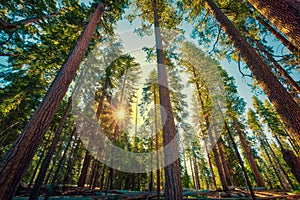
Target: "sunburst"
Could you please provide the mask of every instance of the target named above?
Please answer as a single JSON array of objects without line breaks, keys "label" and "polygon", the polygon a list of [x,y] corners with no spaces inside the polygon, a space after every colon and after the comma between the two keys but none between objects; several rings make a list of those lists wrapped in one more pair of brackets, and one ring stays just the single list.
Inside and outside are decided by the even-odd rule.
[{"label": "sunburst", "polygon": [[112,106],[112,109],[113,119],[117,126],[118,124],[119,128],[124,128],[126,125],[130,120],[130,108],[123,105],[115,105],[117,106]]}]

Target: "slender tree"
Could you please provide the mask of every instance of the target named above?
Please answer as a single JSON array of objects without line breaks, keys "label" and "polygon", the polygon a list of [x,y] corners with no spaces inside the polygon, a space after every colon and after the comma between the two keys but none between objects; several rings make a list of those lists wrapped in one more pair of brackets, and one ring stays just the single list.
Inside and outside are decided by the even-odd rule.
[{"label": "slender tree", "polygon": [[[265,104],[261,101],[255,96],[252,97],[253,101],[254,107],[259,116],[263,119],[263,122],[267,124],[273,136],[274,136],[278,143],[280,147],[283,157],[286,161],[290,161],[291,162],[287,162],[288,166],[290,167],[293,174],[296,178],[299,184],[300,182],[300,175],[298,171],[300,167],[299,162],[300,159],[296,156],[293,152],[289,151],[283,147],[282,143],[279,138],[279,135],[286,135],[284,128],[281,123],[279,119],[277,118],[276,114],[267,100],[266,102],[265,100]],[[289,158],[289,157],[293,157],[294,161]]]},{"label": "slender tree", "polygon": [[59,161],[53,177],[52,178],[51,183],[47,189],[44,200],[48,200],[49,198],[52,194],[54,186],[57,182],[59,177],[59,173],[60,173],[63,167],[63,165],[66,159],[67,153],[74,135],[76,135],[76,128],[74,125],[73,129],[70,134],[69,138],[67,142],[67,144],[64,150],[64,152],[60,160]]},{"label": "slender tree", "polygon": [[232,144],[237,157],[240,165],[241,165],[244,175],[244,176],[246,180],[246,182],[250,191],[251,197],[255,200],[256,198],[255,194],[253,190],[253,188],[248,175],[243,161],[238,149],[237,145],[233,137],[226,121],[225,122],[225,127],[228,133],[230,140]]},{"label": "slender tree", "polygon": [[280,183],[285,190],[288,190],[289,185],[292,185],[290,179],[285,172],[281,164],[270,145],[266,136],[263,131],[262,124],[260,123],[256,114],[251,108],[247,113],[248,121],[249,126],[251,129],[255,134],[256,135],[260,145],[265,152],[268,158],[270,164],[277,176]]},{"label": "slender tree", "polygon": [[218,150],[220,154],[220,156],[221,164],[222,164],[225,177],[229,187],[230,186],[232,185],[229,171],[226,161],[223,148],[223,142],[222,138],[219,138],[219,140],[217,144]]}]

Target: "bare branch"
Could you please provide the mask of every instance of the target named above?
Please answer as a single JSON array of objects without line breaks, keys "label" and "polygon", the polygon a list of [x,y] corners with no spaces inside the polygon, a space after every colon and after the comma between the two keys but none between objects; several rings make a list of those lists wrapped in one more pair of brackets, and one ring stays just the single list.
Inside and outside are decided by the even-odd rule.
[{"label": "bare branch", "polygon": [[50,18],[56,16],[61,15],[61,13],[59,12],[57,13],[53,13],[46,15],[42,17],[35,17],[21,20],[13,23],[9,23],[0,18],[0,24],[2,28],[2,29],[6,30],[10,30],[14,29],[19,28],[23,25],[23,26],[27,26],[39,21]]},{"label": "bare branch", "polygon": [[242,78],[244,78],[246,75],[246,77],[250,77],[253,78],[253,76],[251,75],[245,74],[242,72],[240,63],[241,61],[241,56],[239,52],[238,57],[238,69],[241,74],[242,74]]},{"label": "bare branch", "polygon": [[218,33],[215,43],[214,42],[213,47],[212,50],[207,54],[210,54],[215,51],[216,44],[218,43],[221,31],[221,27],[219,25]]}]

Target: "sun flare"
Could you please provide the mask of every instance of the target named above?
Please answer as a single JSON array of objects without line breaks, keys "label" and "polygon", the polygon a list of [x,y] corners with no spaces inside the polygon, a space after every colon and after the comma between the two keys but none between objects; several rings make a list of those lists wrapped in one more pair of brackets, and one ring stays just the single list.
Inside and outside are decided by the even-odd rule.
[{"label": "sun flare", "polygon": [[119,120],[120,120],[124,119],[126,114],[125,115],[125,111],[124,108],[121,108],[117,110],[115,114],[115,117]]}]

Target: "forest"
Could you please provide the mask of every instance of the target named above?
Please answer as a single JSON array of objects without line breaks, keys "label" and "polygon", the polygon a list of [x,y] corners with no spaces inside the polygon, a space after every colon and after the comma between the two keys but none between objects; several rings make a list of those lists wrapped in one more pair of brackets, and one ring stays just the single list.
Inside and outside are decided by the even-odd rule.
[{"label": "forest", "polygon": [[44,1],[8,0],[0,2],[0,200],[77,199],[86,200],[119,199],[184,200],[193,199],[300,199],[300,0],[138,0],[50,0]]}]

